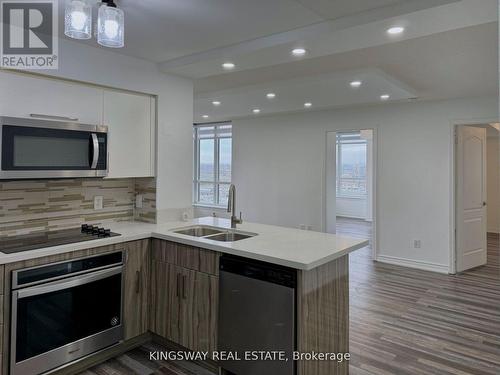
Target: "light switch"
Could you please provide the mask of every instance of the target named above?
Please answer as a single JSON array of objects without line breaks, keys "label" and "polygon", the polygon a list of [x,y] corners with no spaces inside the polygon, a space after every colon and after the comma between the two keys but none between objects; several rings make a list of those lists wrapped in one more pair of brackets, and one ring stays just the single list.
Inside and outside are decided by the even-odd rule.
[{"label": "light switch", "polygon": [[102,210],[103,208],[103,196],[94,196],[94,210]]},{"label": "light switch", "polygon": [[135,206],[137,208],[143,208],[143,196],[142,194],[138,194],[136,195]]}]

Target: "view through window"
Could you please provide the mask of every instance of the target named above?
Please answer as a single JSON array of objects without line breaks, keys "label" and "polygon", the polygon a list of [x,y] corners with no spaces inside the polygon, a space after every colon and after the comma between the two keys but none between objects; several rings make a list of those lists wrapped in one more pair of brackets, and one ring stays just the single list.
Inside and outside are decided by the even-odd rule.
[{"label": "view through window", "polygon": [[361,137],[360,132],[351,132],[347,133],[337,133],[337,179],[336,183],[337,189],[337,196],[344,197],[355,197],[364,198],[367,194],[367,178],[366,174],[367,154],[367,141]]},{"label": "view through window", "polygon": [[218,123],[220,124],[194,125],[194,180],[193,189],[194,203],[197,204],[211,206],[227,206],[229,188],[231,181],[232,155],[232,125],[229,123]]}]

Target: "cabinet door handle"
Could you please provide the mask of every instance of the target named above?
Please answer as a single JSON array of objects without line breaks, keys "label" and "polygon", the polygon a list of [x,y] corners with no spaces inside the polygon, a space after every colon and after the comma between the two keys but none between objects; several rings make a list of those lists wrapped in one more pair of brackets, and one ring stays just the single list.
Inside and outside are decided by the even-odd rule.
[{"label": "cabinet door handle", "polygon": [[141,273],[138,269],[136,272],[136,281],[135,288],[136,294],[139,294],[140,290],[140,279]]},{"label": "cabinet door handle", "polygon": [[180,290],[181,286],[181,282],[182,282],[181,278],[181,274],[178,273],[177,275],[176,296],[179,298],[181,294]]},{"label": "cabinet door handle", "polygon": [[187,297],[186,285],[187,277],[188,276],[184,275],[182,276],[183,288],[183,298],[186,299]]}]

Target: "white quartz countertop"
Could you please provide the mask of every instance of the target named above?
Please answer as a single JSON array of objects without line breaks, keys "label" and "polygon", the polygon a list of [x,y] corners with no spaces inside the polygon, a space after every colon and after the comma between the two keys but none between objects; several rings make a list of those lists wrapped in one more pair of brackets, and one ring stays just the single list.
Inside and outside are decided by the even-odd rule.
[{"label": "white quartz countertop", "polygon": [[237,225],[237,231],[254,233],[256,236],[233,242],[223,242],[174,233],[173,229],[184,228],[195,225],[203,225],[221,228],[230,228],[230,222],[226,219],[208,217],[185,221],[180,221],[157,224],[150,224],[138,222],[120,222],[105,226],[113,231],[122,234],[119,236],[51,247],[10,254],[0,253],[0,264],[4,264],[19,261],[96,247],[149,238],[163,239],[225,253],[268,262],[303,270],[309,270],[329,262],[368,245],[368,241],[330,234],[255,223],[245,223]]}]

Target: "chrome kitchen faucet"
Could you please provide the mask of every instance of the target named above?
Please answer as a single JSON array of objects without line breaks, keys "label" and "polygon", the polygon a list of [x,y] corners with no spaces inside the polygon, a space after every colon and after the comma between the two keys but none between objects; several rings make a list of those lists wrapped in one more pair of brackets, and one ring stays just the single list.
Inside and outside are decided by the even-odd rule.
[{"label": "chrome kitchen faucet", "polygon": [[242,215],[240,210],[240,214],[239,218],[235,216],[236,206],[236,189],[234,184],[231,184],[229,188],[228,203],[227,212],[231,212],[231,228],[236,228],[236,224],[240,224],[244,221],[242,221]]}]

